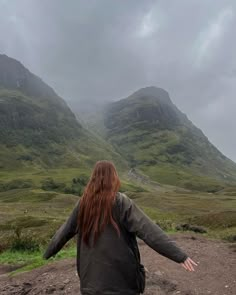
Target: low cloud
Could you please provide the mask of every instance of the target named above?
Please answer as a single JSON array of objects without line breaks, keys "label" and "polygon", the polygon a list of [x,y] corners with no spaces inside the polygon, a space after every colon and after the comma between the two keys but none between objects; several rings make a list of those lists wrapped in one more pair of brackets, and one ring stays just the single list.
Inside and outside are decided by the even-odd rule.
[{"label": "low cloud", "polygon": [[207,0],[203,1],[188,0],[178,1],[163,0],[157,1],[114,1],[106,0],[92,1],[35,0],[7,1],[0,0],[0,51],[21,61],[33,72],[41,77],[69,102],[87,100],[98,101],[119,99],[146,85],[154,85],[165,88],[170,94],[173,101],[196,125],[200,127],[214,144],[228,156],[236,161],[236,139],[235,135],[236,119],[234,114],[236,87],[236,42],[235,38],[236,16],[236,1]]}]

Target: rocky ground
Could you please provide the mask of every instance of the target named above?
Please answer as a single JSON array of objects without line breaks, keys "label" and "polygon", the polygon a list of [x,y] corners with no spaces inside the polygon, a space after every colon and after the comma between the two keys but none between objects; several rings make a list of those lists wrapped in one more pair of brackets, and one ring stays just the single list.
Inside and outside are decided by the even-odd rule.
[{"label": "rocky ground", "polygon": [[[205,295],[209,294],[216,295],[236,295],[236,246],[232,244],[207,239],[199,235],[185,234],[178,234],[173,237],[178,244],[189,254],[189,256],[199,264],[195,272],[188,272],[179,265],[157,254],[147,246],[141,243],[140,248],[143,262],[148,270],[147,276],[146,295],[171,295],[175,294],[190,295]],[[22,273],[10,278],[9,274],[13,267],[0,266],[0,295],[51,294],[80,294],[79,289],[79,280],[76,273],[75,263],[75,259],[69,259],[51,263],[42,267],[26,273]]]}]

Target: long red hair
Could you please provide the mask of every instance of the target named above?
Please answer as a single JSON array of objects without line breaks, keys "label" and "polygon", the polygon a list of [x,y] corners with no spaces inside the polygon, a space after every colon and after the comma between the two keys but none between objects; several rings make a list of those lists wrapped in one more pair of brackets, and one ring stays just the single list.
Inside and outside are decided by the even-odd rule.
[{"label": "long red hair", "polygon": [[108,161],[98,161],[95,166],[89,181],[85,189],[82,197],[80,201],[78,219],[78,229],[82,237],[82,239],[87,246],[89,246],[90,236],[93,235],[93,244],[95,244],[98,238],[107,225],[111,223],[119,235],[120,233],[119,228],[117,224],[114,220],[112,216],[112,208],[118,191],[120,186],[120,181],[115,167],[113,163]]}]

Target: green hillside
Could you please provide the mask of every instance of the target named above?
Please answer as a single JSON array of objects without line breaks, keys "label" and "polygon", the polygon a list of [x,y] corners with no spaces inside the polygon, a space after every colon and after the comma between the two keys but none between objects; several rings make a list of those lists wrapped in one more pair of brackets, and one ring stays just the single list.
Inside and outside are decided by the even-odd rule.
[{"label": "green hillside", "polygon": [[110,146],[101,139],[83,128],[63,99],[58,96],[54,91],[39,78],[30,72],[19,62],[4,55],[0,55],[0,171],[11,170],[15,173],[17,169],[24,169],[28,170],[32,169],[74,167],[91,167],[97,160],[105,158],[112,159],[121,166],[125,165],[120,156],[114,152]]},{"label": "green hillside", "polygon": [[[101,159],[113,160],[118,168],[122,184],[120,190],[128,195],[157,223],[164,229],[172,232],[178,230],[184,224],[194,227],[204,227],[207,236],[235,242],[235,206],[236,186],[231,186],[236,180],[236,164],[223,156],[171,101],[166,91],[152,87],[140,90],[127,98],[111,104],[106,107],[96,105],[86,110],[81,108],[83,115],[76,118],[63,99],[58,96],[53,90],[16,60],[0,54],[0,263],[9,263],[22,265],[22,270],[40,265],[35,258],[41,256],[43,251],[51,237],[66,218],[82,193],[95,162]],[[170,184],[208,192],[195,192],[181,188],[160,183]]]},{"label": "green hillside", "polygon": [[167,92],[163,89],[152,87],[148,87],[139,90],[127,98],[113,103],[108,106],[104,113],[104,124],[106,132],[106,136],[116,149],[130,164],[133,167],[140,170],[154,180],[159,182],[187,187],[188,188],[208,190],[216,190],[220,189],[222,183],[235,183],[236,179],[236,164],[227,158],[215,147],[210,142],[200,129],[194,126],[191,122],[172,102]]}]

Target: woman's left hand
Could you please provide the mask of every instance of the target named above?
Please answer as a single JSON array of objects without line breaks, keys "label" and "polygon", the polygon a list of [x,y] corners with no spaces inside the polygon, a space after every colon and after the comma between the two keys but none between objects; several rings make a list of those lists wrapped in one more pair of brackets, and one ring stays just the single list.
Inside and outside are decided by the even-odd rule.
[{"label": "woman's left hand", "polygon": [[193,265],[198,266],[198,264],[194,262],[191,258],[188,257],[183,263],[180,264],[187,270],[190,271],[195,271]]}]

